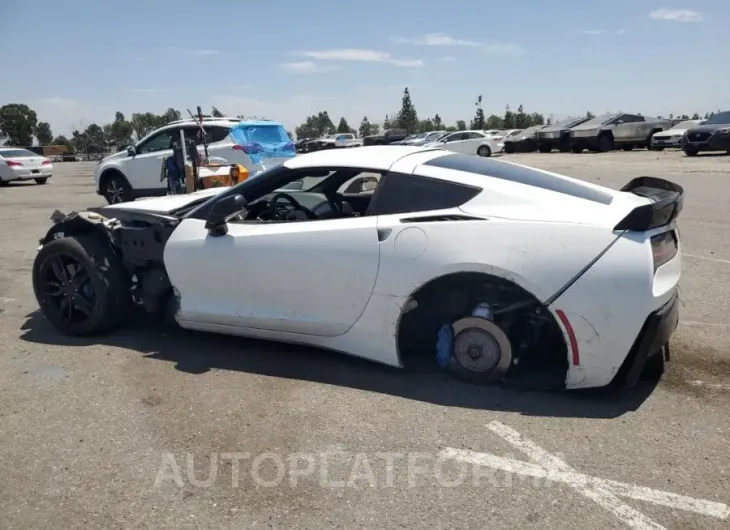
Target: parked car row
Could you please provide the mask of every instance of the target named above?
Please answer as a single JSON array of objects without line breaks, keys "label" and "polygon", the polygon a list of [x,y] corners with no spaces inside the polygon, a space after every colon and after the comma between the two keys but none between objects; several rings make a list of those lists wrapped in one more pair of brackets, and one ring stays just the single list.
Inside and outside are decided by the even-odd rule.
[{"label": "parked car row", "polygon": [[680,148],[689,156],[695,156],[702,151],[726,151],[730,154],[730,111],[717,113],[707,120],[674,120],[622,113],[608,114],[591,118],[587,117],[566,119],[555,124],[534,126],[526,129],[512,132],[504,138],[504,152],[509,153],[538,151],[544,153],[553,151],[581,153],[586,149],[593,152],[603,152],[619,149],[629,151],[635,148],[645,148],[659,151],[669,147]]}]

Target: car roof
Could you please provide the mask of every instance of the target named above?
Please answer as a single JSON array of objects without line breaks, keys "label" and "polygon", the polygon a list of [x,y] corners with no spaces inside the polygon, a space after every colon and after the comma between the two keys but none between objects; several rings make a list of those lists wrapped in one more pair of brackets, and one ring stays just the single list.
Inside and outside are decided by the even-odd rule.
[{"label": "car roof", "polygon": [[317,151],[310,153],[299,155],[284,162],[283,166],[292,169],[297,169],[309,167],[347,167],[380,170],[387,170],[400,159],[413,154],[431,151],[437,151],[448,152],[443,149],[400,145],[389,145],[387,146],[367,146],[350,149]]}]

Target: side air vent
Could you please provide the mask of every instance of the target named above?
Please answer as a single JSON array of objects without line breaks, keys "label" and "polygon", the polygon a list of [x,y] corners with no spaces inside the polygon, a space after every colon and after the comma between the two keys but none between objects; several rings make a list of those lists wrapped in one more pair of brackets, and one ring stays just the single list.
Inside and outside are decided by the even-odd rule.
[{"label": "side air vent", "polygon": [[427,216],[404,218],[399,221],[402,223],[417,223],[436,222],[459,221],[482,221],[486,219],[477,217],[462,215],[435,215],[431,216]]}]

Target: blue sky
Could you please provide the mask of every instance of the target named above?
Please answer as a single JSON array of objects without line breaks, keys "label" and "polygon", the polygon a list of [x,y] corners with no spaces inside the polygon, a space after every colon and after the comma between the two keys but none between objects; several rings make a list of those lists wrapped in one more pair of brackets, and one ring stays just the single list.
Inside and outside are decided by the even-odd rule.
[{"label": "blue sky", "polygon": [[365,114],[373,123],[398,110],[403,89],[408,86],[420,117],[438,114],[447,122],[472,118],[476,96],[483,95],[485,112],[501,114],[507,104],[560,117],[586,112],[623,111],[651,115],[700,112],[730,108],[730,47],[726,37],[730,28],[730,0],[685,1],[677,3],[647,0],[596,2],[572,0],[372,0],[345,2],[310,0],[259,2],[219,0],[132,0],[111,4],[97,0],[3,0],[0,6],[0,49],[4,50],[5,68],[0,85],[0,104],[19,101],[30,105],[57,135],[95,122],[102,124],[112,120],[115,111],[131,112],[216,106],[225,113],[267,116],[293,128],[308,115],[326,109],[335,122],[343,115],[355,128]]}]

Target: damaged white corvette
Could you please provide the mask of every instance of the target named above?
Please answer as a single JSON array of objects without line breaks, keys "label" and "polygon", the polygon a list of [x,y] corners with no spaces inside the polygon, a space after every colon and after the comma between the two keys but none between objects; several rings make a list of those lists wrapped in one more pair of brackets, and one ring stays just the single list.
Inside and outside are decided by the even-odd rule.
[{"label": "damaged white corvette", "polygon": [[[663,179],[639,176],[619,191],[508,162],[454,153],[436,148],[379,146],[317,152],[296,157],[236,186],[120,204],[54,217],[55,224],[43,238],[33,269],[33,287],[43,315],[64,334],[92,335],[122,324],[131,306],[171,316],[182,328],[318,346],[401,368],[410,354],[466,379],[483,382],[529,380],[542,387],[570,389],[635,384],[643,373],[661,371],[668,354],[668,342],[678,322],[678,284],[682,268],[677,219],[683,204],[683,188]],[[375,183],[374,189],[363,191],[363,182]]]}]

